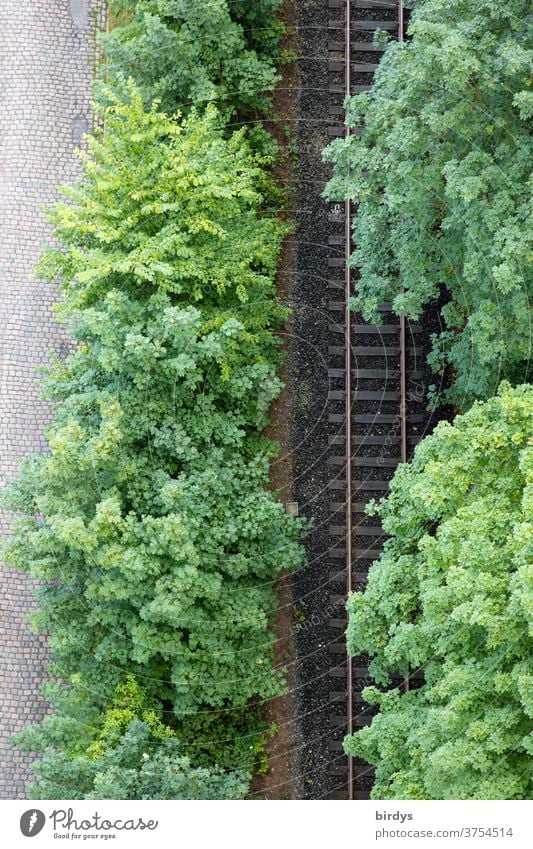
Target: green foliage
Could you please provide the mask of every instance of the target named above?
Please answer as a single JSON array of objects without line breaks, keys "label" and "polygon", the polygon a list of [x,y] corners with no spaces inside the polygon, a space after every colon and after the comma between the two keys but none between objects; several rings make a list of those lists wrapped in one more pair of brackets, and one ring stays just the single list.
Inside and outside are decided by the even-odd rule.
[{"label": "green foliage", "polygon": [[67,690],[58,685],[49,685],[48,692],[58,712],[46,718],[40,726],[28,726],[20,733],[18,742],[25,749],[44,753],[34,768],[40,780],[29,787],[29,797],[36,799],[213,799],[244,798],[251,775],[246,770],[230,771],[215,767],[194,767],[185,755],[173,730],[162,723],[154,708],[148,708],[146,694],[130,676],[116,691],[110,706],[100,715],[87,709],[87,697],[76,686]]},{"label": "green foliage", "polygon": [[[276,261],[286,227],[264,212],[264,162],[251,151],[241,131],[226,139],[214,108],[180,121],[144,107],[139,90],[131,82],[126,103],[111,95],[103,134],[92,140],[84,164],[84,178],[50,214],[61,247],[47,250],[39,270],[48,279],[61,278],[61,315],[78,345],[66,362],[55,361],[46,376],[45,395],[56,403],[54,419],[47,432],[50,453],[27,463],[12,491],[10,507],[25,514],[7,551],[6,562],[43,580],[35,626],[50,633],[54,675],[75,686],[73,697],[88,729],[99,728],[81,747],[70,739],[73,721],[63,722],[64,711],[30,733],[32,750],[45,752],[38,793],[50,799],[54,780],[78,787],[82,798],[137,798],[153,792],[153,798],[211,798],[210,794],[242,794],[243,776],[251,771],[262,730],[257,715],[260,703],[283,690],[282,676],[272,668],[271,616],[277,604],[273,584],[281,571],[301,564],[300,522],[288,517],[268,487],[269,461],[278,449],[262,435],[270,403],[280,392],[278,340],[274,331],[285,315],[273,296]],[[142,681],[148,708],[141,709],[130,676]],[[176,732],[167,736],[158,719],[164,706],[166,724]],[[107,709],[114,697],[120,708]]]},{"label": "green foliage", "polygon": [[352,263],[361,272],[354,307],[376,321],[378,303],[392,300],[394,309],[416,319],[445,286],[449,299],[442,312],[445,329],[435,337],[430,361],[436,372],[451,363],[456,377],[447,399],[465,405],[494,393],[502,376],[514,382],[524,381],[530,349],[532,280],[531,265],[531,158],[533,147],[529,124],[533,111],[531,75],[533,23],[526,0],[495,3],[490,0],[423,0],[415,5],[408,44],[389,44],[371,92],[349,99],[348,124],[353,127],[364,123],[362,136],[332,142],[325,156],[336,164],[328,195],[335,198],[353,197],[357,205]]},{"label": "green foliage", "polygon": [[[263,172],[271,161],[251,152],[242,130],[225,139],[219,127],[219,116],[214,106],[183,121],[160,114],[154,107],[145,112],[137,86],[129,83],[126,103],[108,93],[112,103],[105,111],[106,134],[89,140],[89,154],[84,157],[85,179],[75,187],[64,191],[74,205],[59,203],[51,217],[57,235],[65,245],[64,251],[48,250],[38,270],[50,280],[59,275],[66,280],[67,310],[89,306],[111,289],[134,295],[142,304],[155,290],[175,295],[180,301],[206,304],[215,308],[218,316],[227,306],[271,299],[274,288],[273,279],[281,240],[289,230],[271,215],[259,215],[272,187]],[[265,302],[266,317],[242,306],[250,320],[269,323],[274,307]]]},{"label": "green foliage", "polygon": [[[132,675],[128,675],[125,681],[117,686],[111,702],[99,717],[97,737],[87,747],[85,751],[91,760],[95,760],[102,756],[108,749],[116,748],[131,722],[139,718],[149,730],[154,741],[163,741],[174,735],[171,728],[163,724],[158,714],[158,706],[148,703],[146,690],[143,690]],[[77,745],[79,752],[79,741]]]},{"label": "green foliage", "polygon": [[253,110],[265,111],[270,104],[269,95],[278,79],[276,64],[278,57],[278,43],[284,27],[275,19],[280,0],[198,0],[194,3],[189,0],[113,0],[114,11],[130,13],[130,20],[99,38],[107,57],[106,71],[109,81],[120,88],[126,78],[133,76],[144,93],[146,104],[157,98],[164,109],[171,112],[197,104],[216,101],[220,111],[228,117],[236,113],[242,116]]},{"label": "green foliage", "polygon": [[[533,715],[533,678],[530,665],[533,624],[533,572],[531,544],[533,525],[533,387],[525,385],[514,389],[504,384],[496,397],[485,403],[478,402],[452,425],[444,421],[417,448],[412,464],[398,467],[389,496],[378,508],[385,532],[391,535],[380,560],[371,568],[366,592],[354,594],[349,601],[348,645],[351,653],[369,652],[373,659],[369,672],[384,691],[374,687],[364,690],[365,699],[381,708],[371,725],[345,740],[346,751],[377,765],[374,799],[529,799],[531,795],[531,719]],[[391,677],[421,668],[426,679],[422,687],[401,695],[392,685]]]}]

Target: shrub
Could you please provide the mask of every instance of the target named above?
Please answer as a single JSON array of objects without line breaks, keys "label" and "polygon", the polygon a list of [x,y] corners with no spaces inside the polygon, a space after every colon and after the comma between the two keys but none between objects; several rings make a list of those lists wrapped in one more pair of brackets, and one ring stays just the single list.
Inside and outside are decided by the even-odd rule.
[{"label": "shrub", "polygon": [[436,372],[451,364],[456,379],[446,398],[466,406],[474,399],[493,395],[502,376],[513,382],[523,382],[530,353],[532,279],[531,268],[531,167],[532,141],[528,123],[533,113],[533,96],[530,90],[532,27],[529,4],[523,0],[495,4],[490,0],[423,0],[415,5],[408,44],[389,44],[371,92],[349,99],[347,117],[350,126],[364,125],[361,138],[333,141],[325,156],[336,164],[328,195],[335,198],[354,197],[357,207],[352,264],[360,273],[354,305],[367,318],[378,322],[376,308],[383,301],[392,301],[395,310],[417,319],[425,306],[445,288],[449,299],[442,311],[445,329],[434,337],[430,361]]},{"label": "shrub", "polygon": [[[86,694],[85,711],[103,711],[128,674],[143,680],[148,700],[171,714],[180,743],[169,739],[150,763],[137,765],[137,755],[154,731],[138,725],[123,728],[123,738],[99,756],[97,769],[81,753],[69,766],[69,741],[44,763],[45,796],[54,768],[71,778],[78,767],[85,792],[149,793],[152,763],[165,771],[179,749],[214,767],[242,766],[249,773],[258,737],[257,706],[283,689],[282,675],[273,669],[271,619],[276,603],[273,583],[282,571],[301,564],[300,523],[288,517],[268,487],[269,462],[277,448],[262,435],[270,402],[282,388],[275,372],[280,357],[275,329],[285,315],[273,296],[276,260],[286,227],[263,212],[264,196],[257,187],[264,163],[249,148],[242,132],[225,139],[214,108],[181,121],[144,107],[139,90],[131,83],[126,103],[110,95],[105,134],[91,140],[82,182],[66,192],[71,202],[58,204],[50,215],[62,247],[47,250],[39,267],[42,276],[59,277],[63,299],[59,310],[78,346],[66,362],[55,361],[46,376],[45,394],[56,403],[54,419],[47,432],[50,454],[28,461],[12,491],[10,507],[25,514],[5,555],[8,563],[43,580],[35,627],[49,632],[54,674]],[[242,778],[199,774],[204,794],[242,785]],[[183,761],[183,772],[167,774],[158,793],[182,792],[189,768]]]},{"label": "shrub", "polygon": [[[531,793],[531,718],[533,714],[533,679],[530,666],[533,599],[531,552],[533,463],[532,438],[533,387],[503,385],[497,397],[485,403],[478,402],[452,425],[444,421],[417,448],[412,464],[400,466],[393,480],[389,497],[376,509],[390,538],[379,561],[371,567],[366,592],[354,594],[349,601],[348,645],[351,653],[369,652],[373,659],[370,671],[379,686],[365,689],[364,698],[381,709],[370,726],[345,739],[346,750],[377,766],[374,799],[528,799]],[[424,675],[424,685],[403,695],[392,685],[392,677],[420,669]]]}]

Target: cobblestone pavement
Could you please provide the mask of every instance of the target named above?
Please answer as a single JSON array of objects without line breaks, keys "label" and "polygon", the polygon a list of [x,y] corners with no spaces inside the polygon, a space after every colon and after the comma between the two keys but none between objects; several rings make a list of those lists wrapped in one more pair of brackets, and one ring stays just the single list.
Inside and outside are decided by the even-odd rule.
[{"label": "cobblestone pavement", "polygon": [[[50,229],[40,209],[54,202],[57,185],[74,181],[79,167],[73,151],[91,125],[90,84],[95,68],[94,30],[104,25],[106,0],[0,0],[0,487],[4,489],[23,457],[43,450],[42,431],[51,411],[40,398],[35,379],[35,368],[47,360],[47,352],[53,350],[63,355],[69,348],[68,340],[53,320],[52,309],[56,294],[52,286],[30,277],[43,244],[50,239]],[[9,742],[13,733],[29,722],[39,720],[48,709],[38,693],[46,662],[46,639],[32,634],[25,620],[33,606],[32,579],[0,567],[0,799],[24,798],[32,757],[13,749]],[[0,512],[0,533],[8,533],[9,516]]]}]

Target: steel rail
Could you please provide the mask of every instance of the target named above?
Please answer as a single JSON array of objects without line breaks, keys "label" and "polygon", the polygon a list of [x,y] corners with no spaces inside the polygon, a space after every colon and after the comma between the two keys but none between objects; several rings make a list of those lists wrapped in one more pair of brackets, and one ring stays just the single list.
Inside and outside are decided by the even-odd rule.
[{"label": "steel rail", "polygon": [[[353,585],[352,510],[353,491],[352,468],[352,341],[351,336],[352,324],[349,303],[352,293],[352,276],[349,261],[352,249],[352,200],[348,197],[345,202],[344,238],[345,246],[344,292],[345,300],[344,308],[345,320],[344,338],[345,346],[345,465],[346,469],[345,538],[346,590],[347,598],[351,594]],[[399,316],[399,377],[400,381],[399,414],[399,425],[400,461],[404,464],[408,459],[407,408],[407,324],[405,314]],[[351,0],[345,0],[345,16],[344,85],[346,97],[350,95],[352,72],[351,54],[352,34]],[[354,732],[354,673],[353,658],[348,654],[346,679],[347,695],[347,734],[351,736]],[[355,799],[355,785],[354,764],[352,756],[348,755],[347,780],[347,793],[349,801]],[[398,16],[397,37],[399,42],[404,42],[404,13],[403,0],[398,0],[397,5]],[[345,137],[349,138],[351,134],[349,124],[345,122]],[[408,677],[404,684],[404,689],[409,690],[409,682]]]},{"label": "steel rail", "polygon": [[[407,438],[407,371],[406,352],[407,348],[406,331],[406,318],[403,312],[399,318],[400,324],[400,459],[402,463],[406,463],[408,459]],[[397,37],[399,42],[404,42],[404,17],[403,0],[398,0],[398,28]],[[350,0],[347,0],[349,6]]]},{"label": "steel rail", "polygon": [[[352,591],[352,435],[351,412],[352,401],[351,334],[351,320],[350,299],[352,292],[351,269],[349,263],[351,247],[352,202],[349,196],[345,202],[345,399],[346,502],[346,594],[348,599]],[[351,1],[346,0],[345,41],[345,92],[348,97],[351,91]],[[353,658],[347,654],[347,732],[350,736],[354,731],[353,715]],[[349,801],[354,799],[354,768],[353,759],[349,754],[348,759],[347,788]],[[345,127],[346,138],[350,138],[350,128],[347,121]]]},{"label": "steel rail", "polygon": [[[400,323],[400,459],[402,463],[406,463],[408,459],[407,438],[407,373],[406,352],[407,348],[406,331],[406,316],[402,312],[399,319]],[[397,37],[399,42],[404,42],[404,17],[403,0],[398,0],[398,30]],[[409,671],[404,681],[402,689],[405,692],[409,691]]]}]

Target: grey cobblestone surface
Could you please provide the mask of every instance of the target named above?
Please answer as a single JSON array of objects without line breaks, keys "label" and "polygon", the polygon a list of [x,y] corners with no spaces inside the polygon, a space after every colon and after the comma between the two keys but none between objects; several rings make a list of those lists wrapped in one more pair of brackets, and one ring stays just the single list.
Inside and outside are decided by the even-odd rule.
[{"label": "grey cobblestone surface", "polygon": [[[54,288],[31,276],[43,244],[50,239],[50,229],[40,209],[57,199],[57,185],[74,181],[79,168],[74,152],[84,132],[91,127],[90,84],[95,68],[94,32],[105,22],[105,0],[0,0],[0,489],[6,486],[24,456],[44,450],[42,431],[51,409],[40,399],[34,369],[47,361],[47,352],[53,350],[63,355],[69,348],[68,340],[53,320],[52,308],[56,295]],[[32,634],[25,619],[33,606],[33,581],[27,576],[0,568],[0,799],[24,798],[32,757],[11,748],[10,737],[24,725],[42,718],[48,708],[38,694],[46,663],[46,639]],[[9,516],[0,512],[0,532],[4,537],[9,531]]]}]

